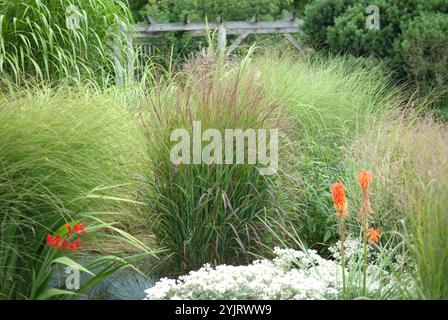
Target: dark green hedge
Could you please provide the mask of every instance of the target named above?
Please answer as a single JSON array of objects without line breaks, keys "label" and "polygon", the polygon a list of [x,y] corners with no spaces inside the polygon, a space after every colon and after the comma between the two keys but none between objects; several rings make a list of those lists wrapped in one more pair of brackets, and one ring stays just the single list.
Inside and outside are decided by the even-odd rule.
[{"label": "dark green hedge", "polygon": [[420,86],[430,87],[446,85],[448,74],[446,65],[448,41],[448,0],[375,0],[374,4],[378,6],[380,11],[380,29],[369,30],[366,26],[366,8],[373,2],[369,0],[315,0],[305,7],[305,21],[304,30],[312,44],[320,48],[325,47],[334,52],[348,53],[359,56],[368,56],[383,59],[388,67],[394,70],[402,78],[406,77],[414,81]]},{"label": "dark green hedge", "polygon": [[407,70],[408,76],[415,80],[420,85],[428,84],[439,86],[445,86],[448,82],[448,14],[438,13],[425,13],[411,20],[403,26],[402,32],[402,41],[396,42],[395,49],[397,53],[407,66]]}]

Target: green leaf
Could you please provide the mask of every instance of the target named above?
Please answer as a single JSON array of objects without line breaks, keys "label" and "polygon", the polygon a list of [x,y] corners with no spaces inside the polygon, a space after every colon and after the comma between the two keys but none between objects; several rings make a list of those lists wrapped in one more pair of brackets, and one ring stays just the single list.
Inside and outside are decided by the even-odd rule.
[{"label": "green leaf", "polygon": [[54,263],[58,263],[76,268],[80,270],[93,276],[95,276],[93,273],[78,263],[71,259],[67,257],[59,257],[52,262]]},{"label": "green leaf", "polygon": [[50,288],[48,289],[47,289],[43,292],[37,297],[37,300],[46,300],[52,297],[60,295],[77,295],[76,293],[72,291],[59,289],[55,288]]},{"label": "green leaf", "polygon": [[328,241],[333,235],[333,233],[331,229],[327,229],[324,236],[324,242]]}]

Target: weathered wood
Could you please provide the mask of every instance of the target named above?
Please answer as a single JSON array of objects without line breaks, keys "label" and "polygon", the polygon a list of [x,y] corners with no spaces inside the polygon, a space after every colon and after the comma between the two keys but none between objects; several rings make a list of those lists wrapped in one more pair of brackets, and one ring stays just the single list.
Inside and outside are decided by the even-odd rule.
[{"label": "weathered wood", "polygon": [[217,21],[218,24],[222,24],[224,21],[223,12],[220,12],[218,16]]},{"label": "weathered wood", "polygon": [[286,16],[282,18],[282,20],[287,21],[292,21],[296,20],[296,12],[295,10],[293,11],[288,13],[288,15],[286,15]]},{"label": "weathered wood", "polygon": [[145,15],[145,19],[148,25],[156,24],[156,22],[153,18],[148,15]]},{"label": "weathered wood", "polygon": [[282,33],[294,33],[301,32],[300,27],[304,21],[300,19],[296,19],[291,21],[282,20],[272,21],[248,22],[250,21],[225,21],[221,23],[216,22],[202,23],[154,23],[136,26],[136,36],[138,37],[159,36],[164,33],[169,32],[193,32],[193,35],[202,35],[209,30],[218,29],[222,24],[225,28],[227,34],[238,35],[247,32],[257,34]]},{"label": "weathered wood", "polygon": [[256,12],[251,19],[248,21],[253,23],[254,22],[258,22],[258,15]]},{"label": "weathered wood", "polygon": [[286,39],[299,51],[306,53],[308,52],[308,49],[301,45],[292,35],[288,33],[285,33],[283,34]]},{"label": "weathered wood", "polygon": [[189,15],[185,15],[184,18],[184,24],[190,24],[190,22]]},{"label": "weathered wood", "polygon": [[228,48],[226,52],[228,54],[229,54],[238,47],[245,38],[250,34],[249,32],[245,32],[245,33],[239,35],[234,41]]},{"label": "weathered wood", "polygon": [[221,24],[218,29],[218,52],[225,52],[226,50],[226,41],[227,43],[226,35],[227,31],[224,25],[222,24]]},{"label": "weathered wood", "polygon": [[[283,34],[290,43],[298,50],[306,52],[306,48],[301,45],[290,33],[304,33],[300,28],[304,21],[296,17],[295,10],[280,20],[272,21],[258,21],[258,15],[256,14],[248,21],[225,21],[221,12],[216,22],[196,23],[190,23],[188,16],[185,16],[183,23],[158,23],[150,17],[146,16],[146,24],[140,24],[135,27],[134,37],[158,37],[168,32],[189,32],[191,36],[202,36],[211,31],[218,30],[218,51],[230,53],[250,34]],[[226,41],[227,35],[236,35],[238,36],[229,48],[226,51]]]}]

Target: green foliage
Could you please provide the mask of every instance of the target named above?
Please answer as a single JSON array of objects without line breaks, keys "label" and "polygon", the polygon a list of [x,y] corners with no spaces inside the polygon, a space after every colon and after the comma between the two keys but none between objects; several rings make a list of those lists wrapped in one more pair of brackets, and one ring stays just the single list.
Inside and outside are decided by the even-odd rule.
[{"label": "green foliage", "polygon": [[448,2],[444,0],[417,0],[417,8],[418,12],[431,12],[448,13]]},{"label": "green foliage", "polygon": [[224,129],[245,129],[274,128],[277,114],[274,101],[265,99],[265,92],[254,80],[256,76],[237,67],[213,66],[212,61],[202,63],[198,60],[189,63],[189,73],[178,75],[184,84],[180,85],[176,82],[164,83],[149,92],[149,110],[152,110],[147,125],[147,144],[152,172],[148,179],[152,189],[149,199],[151,215],[149,220],[155,225],[152,230],[161,246],[168,249],[172,256],[164,271],[181,272],[200,267],[205,263],[220,263],[237,264],[251,261],[250,252],[260,253],[260,242],[265,240],[266,233],[260,225],[259,219],[272,212],[273,206],[270,193],[271,185],[269,178],[261,175],[256,166],[248,164],[187,164],[173,165],[170,155],[172,147],[180,142],[169,141],[173,130],[183,128],[189,132],[191,140],[190,144],[197,143],[192,133],[193,121],[201,121],[202,132],[211,128],[219,130],[224,138]]},{"label": "green foliage", "polygon": [[289,133],[289,143],[283,140],[283,145],[288,152],[280,163],[282,172],[276,193],[282,213],[286,220],[290,219],[293,227],[308,246],[320,248],[323,244],[335,241],[336,231],[336,220],[330,193],[330,185],[337,180],[354,185],[358,167],[353,167],[344,159],[349,149],[349,142],[371,125],[382,122],[396,106],[396,91],[390,88],[388,78],[382,75],[380,67],[371,66],[369,62],[357,59],[336,57],[331,59],[317,56],[304,60],[288,55],[276,56],[271,54],[256,59],[251,67],[260,72],[263,85],[269,89],[268,94],[271,99],[282,101],[289,106],[289,118],[295,130]]},{"label": "green foliage", "polygon": [[[382,57],[391,53],[388,50],[395,39],[400,36],[402,23],[410,20],[421,12],[429,12],[445,8],[444,1],[436,0],[430,3],[420,0],[400,1],[378,0],[374,5],[378,6],[380,13],[380,30],[368,30],[366,27],[366,8],[373,3],[366,0],[359,1],[341,0],[318,0],[307,5],[305,12],[305,21],[304,30],[313,41],[322,44],[331,46],[333,50],[350,52],[358,55],[371,54]],[[378,38],[386,38],[382,41]],[[387,44],[386,48],[383,47]]]},{"label": "green foliage", "polygon": [[160,1],[149,1],[149,4],[142,10],[160,22],[182,22],[186,14],[192,22],[203,22],[207,17],[210,21],[214,21],[222,12],[224,19],[229,21],[234,20],[247,20],[251,18],[254,13],[258,14],[260,19],[266,20],[273,19],[284,13],[283,11],[291,8],[291,1],[285,0],[261,0],[251,1],[245,0],[241,1],[237,0],[216,0],[212,1],[202,0],[164,0]]},{"label": "green foliage", "polygon": [[124,242],[132,239],[107,222],[113,219],[117,221],[124,220],[120,215],[130,209],[135,196],[138,174],[141,170],[139,152],[142,138],[128,111],[115,103],[111,96],[89,92],[87,88],[83,92],[64,87],[54,92],[22,91],[1,96],[0,105],[0,299],[37,299],[44,292],[54,263],[57,257],[45,244],[47,234],[60,233],[66,222],[81,221],[89,225],[89,234],[96,237],[102,229],[108,229]]},{"label": "green foliage", "polygon": [[386,0],[375,3],[380,9],[380,29],[367,30],[366,25],[366,16],[365,9],[368,5],[368,1],[361,1],[350,7],[341,15],[335,18],[335,24],[328,32],[327,37],[327,41],[331,48],[337,51],[347,52],[359,55],[369,55],[383,58],[393,54],[393,43],[398,32],[401,21],[405,21],[407,12],[397,3],[391,3]]},{"label": "green foliage", "polygon": [[304,12],[304,10],[307,4],[314,0],[293,0],[293,5],[298,15],[301,17]]},{"label": "green foliage", "polygon": [[365,0],[353,2],[342,0],[318,0],[306,6],[304,30],[313,42],[326,46],[332,51],[353,54],[359,56],[371,56],[384,60],[388,67],[396,72],[397,78],[401,79],[406,76],[410,79],[417,82],[420,88],[430,85],[444,83],[448,74],[444,66],[443,53],[447,45],[447,39],[443,34],[446,27],[448,8],[447,2],[442,0],[426,1],[422,0],[400,1],[379,0],[374,4],[379,7],[380,29],[369,30],[366,26],[366,9],[371,3]]},{"label": "green foliage", "polygon": [[305,22],[302,28],[309,38],[311,43],[318,46],[326,44],[328,29],[334,25],[334,19],[343,13],[344,13],[347,8],[354,3],[354,0],[316,0],[305,6],[304,17]]},{"label": "green foliage", "polygon": [[447,207],[448,201],[446,193],[432,190],[431,185],[427,185],[424,192],[416,195],[414,199],[410,201],[413,205],[413,209],[411,213],[411,221],[410,226],[405,234],[405,238],[411,249],[411,256],[415,266],[412,270],[412,274],[416,285],[416,295],[412,298],[436,300],[448,300],[448,243],[447,239],[448,221]]},{"label": "green foliage", "polygon": [[[114,66],[119,60],[123,65],[127,54],[127,44],[125,32],[132,18],[126,3],[119,0],[74,0],[34,0],[18,1],[0,0],[0,73],[3,78],[7,78],[17,84],[29,79],[52,82],[61,79],[72,81],[79,81],[85,79],[93,79],[108,83],[115,74]],[[113,47],[118,47],[120,51],[113,51]],[[71,21],[76,22],[70,25]]]},{"label": "green foliage", "polygon": [[446,53],[448,52],[448,14],[436,13],[428,13],[417,17],[407,23],[403,29],[403,40],[396,44],[396,49],[402,59],[408,67],[407,69],[408,75],[420,85],[429,85],[443,87],[448,81],[448,57]]},{"label": "green foliage", "polygon": [[128,0],[129,5],[136,21],[140,21],[143,20],[144,17],[142,17],[141,12],[142,8],[146,5],[148,4],[148,0]]}]

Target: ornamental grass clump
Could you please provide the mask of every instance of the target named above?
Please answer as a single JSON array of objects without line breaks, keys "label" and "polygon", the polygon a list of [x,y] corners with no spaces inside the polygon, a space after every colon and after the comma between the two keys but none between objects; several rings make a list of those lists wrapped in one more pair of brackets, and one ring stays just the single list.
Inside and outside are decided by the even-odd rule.
[{"label": "ornamental grass clump", "polygon": [[[269,48],[269,52],[259,56],[251,62],[251,67],[260,72],[260,82],[268,89],[267,94],[274,99],[285,102],[293,130],[287,133],[290,137],[289,153],[282,158],[281,166],[284,172],[279,178],[281,180],[276,197],[285,220],[289,220],[307,245],[326,251],[325,243],[331,243],[337,240],[337,229],[327,227],[333,222],[334,208],[328,196],[330,184],[337,179],[346,179],[349,160],[345,155],[349,142],[354,140],[368,128],[379,126],[394,113],[401,99],[401,94],[390,84],[388,76],[379,70],[379,66],[375,63],[363,65],[360,60],[348,57],[323,57],[317,53],[306,57],[297,56],[286,50],[279,55],[275,49]],[[356,168],[367,166],[368,162],[352,166]],[[345,185],[351,194],[353,183]],[[373,150],[363,150],[365,156]]]},{"label": "ornamental grass clump", "polygon": [[[139,182],[138,177],[143,168],[142,151],[143,138],[127,109],[118,104],[106,93],[95,93],[86,88],[84,91],[61,87],[57,89],[46,91],[22,91],[0,96],[0,299],[38,299],[48,298],[51,292],[44,294],[54,261],[61,252],[50,247],[65,246],[62,235],[68,232],[66,224],[70,224],[71,232],[83,232],[79,221],[88,224],[91,235],[97,237],[104,235],[104,229],[110,230],[108,236],[129,242],[132,237],[117,229],[117,221],[130,221],[132,216],[122,214],[136,211],[135,196]],[[74,243],[65,253],[81,252],[75,238]],[[145,245],[139,244],[143,251],[147,250]],[[65,255],[61,261],[67,261]]]},{"label": "ornamental grass clump", "polygon": [[[448,294],[448,197],[446,192],[441,193],[430,184],[428,184],[425,191],[412,195],[410,193],[410,201],[412,205],[412,210],[410,216],[409,226],[405,227],[404,239],[410,250],[410,256],[412,259],[414,268],[410,271],[416,290],[411,296],[407,296],[407,298],[430,300],[448,300]],[[445,182],[446,189],[448,184]]]},{"label": "ornamental grass clump", "polygon": [[[152,222],[152,230],[160,246],[168,249],[171,258],[164,271],[178,273],[198,268],[205,263],[229,263],[238,264],[251,262],[252,257],[249,253],[264,250],[261,244],[270,237],[260,219],[272,213],[274,207],[271,194],[273,176],[260,175],[259,164],[248,164],[249,150],[247,136],[242,146],[234,140],[229,144],[232,157],[230,163],[226,159],[220,163],[215,160],[225,156],[215,149],[213,162],[208,163],[201,158],[207,147],[213,143],[215,138],[205,141],[201,134],[210,128],[225,138],[227,130],[269,130],[284,127],[278,102],[268,99],[255,74],[246,70],[243,61],[240,65],[228,63],[195,68],[196,73],[181,73],[176,77],[183,80],[182,84],[163,78],[147,91],[148,108],[144,125],[146,131],[148,156],[151,173],[147,178],[152,190],[148,195],[149,211],[148,220]],[[182,155],[187,155],[185,162],[173,163],[172,158],[174,148],[180,141],[172,138],[172,134],[179,130],[185,134],[187,148],[182,150]],[[244,163],[238,163],[235,158],[238,153],[243,155]],[[195,146],[200,148],[199,153],[195,153]],[[199,161],[193,160],[199,154]]]},{"label": "ornamental grass clump", "polygon": [[127,40],[127,34],[133,19],[125,0],[26,0],[20,1],[0,0],[0,89],[3,84],[25,85],[30,82],[37,85],[43,82],[57,85],[59,82],[78,83],[87,79],[106,85],[112,82],[115,76],[124,78],[127,74],[120,69],[127,66],[127,60],[130,56],[132,49]]}]

